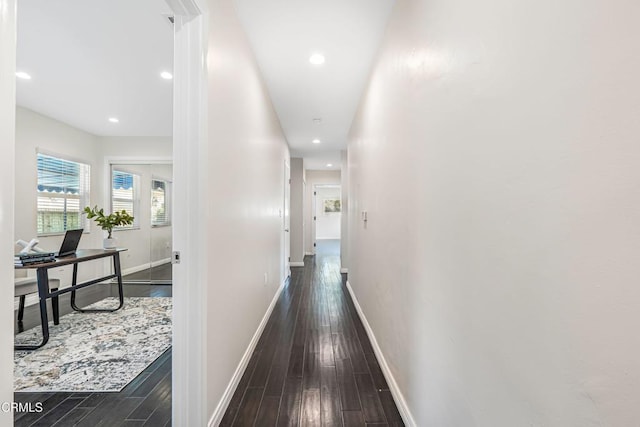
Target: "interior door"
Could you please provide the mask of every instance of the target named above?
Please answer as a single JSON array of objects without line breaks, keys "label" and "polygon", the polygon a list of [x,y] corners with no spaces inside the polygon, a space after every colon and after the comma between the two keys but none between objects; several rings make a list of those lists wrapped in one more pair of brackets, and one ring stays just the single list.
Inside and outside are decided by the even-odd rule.
[{"label": "interior door", "polygon": [[290,274],[290,180],[290,164],[285,160],[284,171],[284,187],[283,191],[284,195],[283,200],[283,252],[282,259],[283,261],[282,274],[281,278],[283,282]]}]

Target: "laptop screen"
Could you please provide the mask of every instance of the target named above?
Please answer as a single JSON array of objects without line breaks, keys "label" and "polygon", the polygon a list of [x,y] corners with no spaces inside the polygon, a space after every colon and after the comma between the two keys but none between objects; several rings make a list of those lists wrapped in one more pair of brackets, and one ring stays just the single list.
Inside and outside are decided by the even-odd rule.
[{"label": "laptop screen", "polygon": [[75,254],[81,237],[84,230],[82,229],[75,230],[67,230],[63,241],[57,256],[62,257],[70,255]]}]

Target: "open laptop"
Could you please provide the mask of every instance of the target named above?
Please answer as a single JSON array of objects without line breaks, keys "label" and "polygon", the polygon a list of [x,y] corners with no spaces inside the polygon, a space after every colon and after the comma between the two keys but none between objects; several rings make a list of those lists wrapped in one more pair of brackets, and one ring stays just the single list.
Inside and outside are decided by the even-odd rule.
[{"label": "open laptop", "polygon": [[59,251],[55,256],[59,258],[75,254],[84,229],[77,229],[75,230],[67,230],[63,241]]}]

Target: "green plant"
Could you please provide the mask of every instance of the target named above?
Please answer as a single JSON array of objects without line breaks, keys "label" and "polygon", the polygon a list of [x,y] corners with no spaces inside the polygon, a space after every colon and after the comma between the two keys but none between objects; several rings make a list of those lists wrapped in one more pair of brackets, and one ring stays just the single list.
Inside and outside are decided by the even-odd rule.
[{"label": "green plant", "polygon": [[94,219],[100,227],[108,232],[108,238],[112,239],[112,231],[114,227],[134,224],[133,223],[134,217],[130,215],[124,210],[106,215],[104,213],[104,209],[98,209],[97,204],[93,209],[88,206],[84,208],[83,212],[87,217],[89,219]]}]

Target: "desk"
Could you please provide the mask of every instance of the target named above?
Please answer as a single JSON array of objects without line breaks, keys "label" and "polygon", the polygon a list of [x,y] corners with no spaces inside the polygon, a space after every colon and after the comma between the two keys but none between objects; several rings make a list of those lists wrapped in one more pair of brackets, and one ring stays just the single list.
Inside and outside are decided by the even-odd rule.
[{"label": "desk", "polygon": [[[45,345],[49,339],[48,319],[46,302],[50,297],[56,312],[59,295],[71,292],[71,307],[76,311],[84,313],[91,312],[111,312],[116,311],[123,307],[124,301],[121,267],[119,254],[127,249],[120,248],[113,250],[94,249],[78,250],[74,255],[58,258],[54,261],[32,265],[14,267],[18,269],[36,269],[42,330],[42,342],[37,345],[14,345],[15,350],[35,350]],[[119,306],[114,309],[86,309],[77,307],[75,302],[77,290],[86,287],[114,278],[117,278],[119,294]],[[99,259],[113,257],[114,274],[109,275],[82,283],[77,283],[78,263]],[[48,285],[48,270],[73,264],[73,276],[71,286],[57,291],[50,292]]]}]

